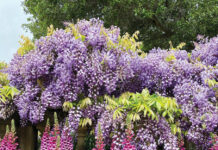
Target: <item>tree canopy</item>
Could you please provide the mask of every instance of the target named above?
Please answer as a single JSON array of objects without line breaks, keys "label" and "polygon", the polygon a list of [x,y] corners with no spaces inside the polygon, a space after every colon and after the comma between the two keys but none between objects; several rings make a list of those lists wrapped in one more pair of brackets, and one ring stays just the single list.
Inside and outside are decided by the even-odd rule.
[{"label": "tree canopy", "polygon": [[25,12],[32,15],[29,19],[29,23],[24,25],[28,29],[33,33],[35,39],[41,36],[46,35],[47,29],[51,24],[56,28],[61,28],[64,26],[63,22],[68,21],[72,21],[76,22],[77,19],[89,19],[94,17],[98,17],[104,21],[106,26],[108,27],[113,24],[120,27],[123,33],[128,32],[131,34],[138,30],[140,31],[140,38],[144,43],[144,49],[149,50],[154,47],[169,48],[169,41],[172,41],[173,45],[177,45],[182,42],[186,42],[186,48],[190,49],[192,46],[192,41],[196,40],[196,36],[200,34],[211,37],[217,35],[218,27],[218,17],[217,19],[218,10],[216,9],[217,1],[211,0],[45,0],[25,0],[23,4]]}]

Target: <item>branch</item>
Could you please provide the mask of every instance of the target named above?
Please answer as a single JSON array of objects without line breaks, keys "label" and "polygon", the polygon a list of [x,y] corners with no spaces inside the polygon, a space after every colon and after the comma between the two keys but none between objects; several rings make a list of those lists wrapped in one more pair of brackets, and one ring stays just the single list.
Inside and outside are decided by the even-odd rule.
[{"label": "branch", "polygon": [[152,18],[155,23],[156,26],[161,30],[165,32],[166,37],[168,37],[172,35],[174,33],[172,31],[162,25],[161,23],[155,15],[153,15]]}]

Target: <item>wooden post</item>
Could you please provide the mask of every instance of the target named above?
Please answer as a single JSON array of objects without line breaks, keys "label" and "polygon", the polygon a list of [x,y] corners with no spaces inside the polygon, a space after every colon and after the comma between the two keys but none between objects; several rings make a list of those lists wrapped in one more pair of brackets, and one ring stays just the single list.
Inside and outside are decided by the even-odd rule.
[{"label": "wooden post", "polygon": [[83,127],[79,127],[78,132],[77,143],[76,150],[85,150],[85,138],[87,134],[87,128],[85,127],[81,128]]},{"label": "wooden post", "polygon": [[35,127],[36,126],[26,126],[24,127],[20,127],[17,132],[18,134],[18,138],[19,146],[21,150],[37,150],[37,131]]}]

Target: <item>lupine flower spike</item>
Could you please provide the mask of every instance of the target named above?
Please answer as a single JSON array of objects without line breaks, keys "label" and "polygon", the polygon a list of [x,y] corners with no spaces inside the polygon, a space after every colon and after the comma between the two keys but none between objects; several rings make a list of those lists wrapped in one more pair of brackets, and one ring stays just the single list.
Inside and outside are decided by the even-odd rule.
[{"label": "lupine flower spike", "polygon": [[17,150],[18,145],[17,141],[16,143],[17,137],[14,135],[16,134],[15,131],[15,124],[13,119],[11,122],[11,129],[10,131],[8,124],[6,128],[6,133],[3,139],[1,140],[0,145],[0,150]]},{"label": "lupine flower spike", "polygon": [[213,138],[211,142],[213,145],[209,150],[218,150],[218,136],[217,136],[213,137]]},{"label": "lupine flower spike", "polygon": [[73,139],[71,135],[70,134],[69,125],[68,118],[66,118],[64,129],[62,131],[61,135],[60,146],[61,150],[73,150],[74,145],[73,144]]},{"label": "lupine flower spike", "polygon": [[134,135],[132,130],[131,127],[131,122],[128,123],[127,121],[126,137],[124,140],[122,144],[123,144],[123,150],[136,150],[136,148],[132,143],[132,139]]},{"label": "lupine flower spike", "polygon": [[45,129],[43,135],[41,139],[41,150],[45,150],[49,149],[49,147],[48,149],[49,145],[50,131],[50,126],[49,119],[47,119],[47,121]]},{"label": "lupine flower spike", "polygon": [[93,150],[104,150],[104,146],[105,146],[103,139],[102,131],[101,130],[101,126],[99,122],[98,127],[98,135],[96,143],[96,148],[93,148]]}]

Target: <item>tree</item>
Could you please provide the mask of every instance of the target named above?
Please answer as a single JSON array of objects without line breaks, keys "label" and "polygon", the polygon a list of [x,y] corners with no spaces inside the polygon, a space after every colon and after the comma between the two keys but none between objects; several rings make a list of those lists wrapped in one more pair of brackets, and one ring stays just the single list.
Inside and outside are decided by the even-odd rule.
[{"label": "tree", "polygon": [[187,42],[186,49],[192,48],[192,41],[196,40],[196,36],[199,34],[205,35],[211,37],[216,36],[218,29],[218,17],[217,19],[218,10],[216,9],[217,1],[211,0],[45,0],[25,0],[23,4],[25,12],[32,15],[29,19],[29,24],[23,25],[32,32],[35,38],[39,38],[41,36],[46,34],[47,28],[49,25],[53,24],[55,28],[62,28],[64,21],[75,21],[78,19],[87,19],[97,17],[105,21],[105,26],[115,25],[120,27],[124,34],[126,32],[132,33],[139,29],[140,32],[140,38],[144,43],[144,49],[148,50],[154,47],[169,48],[169,41],[172,41],[173,45],[177,45],[181,42]]}]

